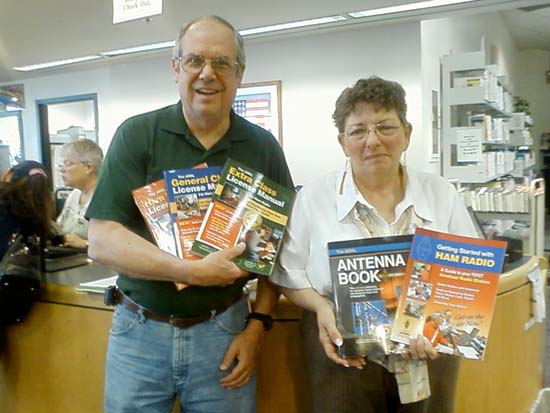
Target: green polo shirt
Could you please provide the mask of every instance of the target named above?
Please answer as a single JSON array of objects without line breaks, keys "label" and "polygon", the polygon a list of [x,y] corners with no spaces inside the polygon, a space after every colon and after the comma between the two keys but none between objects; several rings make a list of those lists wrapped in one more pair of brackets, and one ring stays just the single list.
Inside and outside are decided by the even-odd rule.
[{"label": "green polo shirt", "polygon": [[[134,202],[131,191],[162,178],[164,170],[190,168],[205,161],[210,166],[222,166],[229,157],[245,164],[287,187],[293,188],[292,180],[281,147],[270,133],[231,112],[230,127],[221,140],[208,150],[194,137],[183,116],[181,102],[174,105],[127,119],[117,130],[105,158],[93,198],[87,212],[86,217],[119,222],[140,236],[154,242]],[[221,305],[237,295],[247,280],[243,279],[228,287],[205,287],[191,286],[178,292],[172,282],[143,280],[120,274],[118,282],[119,288],[140,305],[158,313],[188,316],[203,314]],[[109,234],[105,234],[105,242],[109,242]]]}]

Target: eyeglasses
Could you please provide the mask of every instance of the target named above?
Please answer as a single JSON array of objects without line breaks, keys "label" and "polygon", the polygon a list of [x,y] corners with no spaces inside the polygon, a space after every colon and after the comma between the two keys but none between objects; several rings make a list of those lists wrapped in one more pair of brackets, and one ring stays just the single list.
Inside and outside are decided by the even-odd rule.
[{"label": "eyeglasses", "polygon": [[221,76],[226,76],[236,72],[237,68],[241,65],[237,61],[228,57],[222,56],[210,58],[207,58],[200,55],[192,54],[188,54],[178,59],[180,67],[189,74],[199,74],[203,69],[207,62],[217,74]]},{"label": "eyeglasses", "polygon": [[57,164],[57,168],[59,169],[66,170],[78,164],[86,164],[86,162],[80,161],[76,161],[76,162],[66,160],[68,161],[64,161],[61,163]]},{"label": "eyeglasses", "polygon": [[349,130],[344,132],[345,136],[352,141],[356,142],[360,142],[366,140],[370,133],[374,132],[380,137],[390,137],[395,136],[397,132],[401,127],[401,125],[380,123],[373,125],[360,125],[352,126]]}]

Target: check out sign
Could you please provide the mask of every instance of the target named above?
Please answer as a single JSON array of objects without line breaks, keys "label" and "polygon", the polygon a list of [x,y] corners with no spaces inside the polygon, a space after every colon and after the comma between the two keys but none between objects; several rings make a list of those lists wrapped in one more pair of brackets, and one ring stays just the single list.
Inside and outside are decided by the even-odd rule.
[{"label": "check out sign", "polygon": [[162,14],[162,0],[113,0],[113,24],[115,24],[127,21],[144,18],[151,16]]}]

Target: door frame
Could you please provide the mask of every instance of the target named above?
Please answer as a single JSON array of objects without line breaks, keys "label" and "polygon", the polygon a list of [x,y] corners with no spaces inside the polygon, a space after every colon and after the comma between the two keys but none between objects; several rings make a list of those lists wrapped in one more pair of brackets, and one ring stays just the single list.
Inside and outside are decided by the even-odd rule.
[{"label": "door frame", "polygon": [[25,159],[25,148],[24,141],[23,128],[22,115],[21,110],[14,110],[12,111],[0,111],[0,117],[4,117],[15,116],[17,117],[19,133],[20,141],[20,150],[22,155],[22,159]]},{"label": "door frame", "polygon": [[46,170],[50,172],[50,179],[53,186],[54,165],[52,163],[50,147],[49,127],[48,120],[48,105],[84,101],[90,100],[93,101],[96,138],[95,140],[98,144],[99,134],[99,123],[97,93],[92,93],[88,94],[84,94],[36,100],[38,127],[40,142],[41,158]]}]

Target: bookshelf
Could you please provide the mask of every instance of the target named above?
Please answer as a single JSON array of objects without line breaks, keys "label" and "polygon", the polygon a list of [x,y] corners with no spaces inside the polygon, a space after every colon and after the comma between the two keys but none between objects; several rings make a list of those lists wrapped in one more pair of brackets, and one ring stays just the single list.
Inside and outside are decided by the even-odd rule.
[{"label": "bookshelf", "polygon": [[485,183],[510,173],[514,170],[514,163],[516,156],[515,146],[510,143],[509,121],[512,117],[512,96],[509,86],[505,84],[503,77],[498,75],[498,66],[486,64],[485,51],[443,56],[442,61],[442,173],[444,177],[471,183]]},{"label": "bookshelf", "polygon": [[459,188],[459,192],[466,207],[471,206],[482,223],[486,233],[490,236],[495,235],[521,239],[524,245],[524,253],[531,255],[544,256],[545,182],[542,178],[531,179],[528,185],[504,185],[500,182],[495,182],[488,185],[474,187],[468,186]]},{"label": "bookshelf", "polygon": [[[523,239],[525,253],[542,256],[544,249],[544,231],[545,191],[544,180],[534,177],[535,162],[530,128],[533,124],[532,118],[522,112],[514,112],[511,89],[504,76],[500,76],[498,67],[487,62],[485,50],[474,52],[446,55],[441,58],[441,118],[442,124],[441,159],[441,174],[448,179],[460,182],[459,190],[466,206],[471,206],[490,233]],[[519,185],[514,180],[523,180]]]}]

